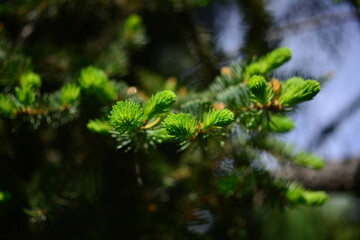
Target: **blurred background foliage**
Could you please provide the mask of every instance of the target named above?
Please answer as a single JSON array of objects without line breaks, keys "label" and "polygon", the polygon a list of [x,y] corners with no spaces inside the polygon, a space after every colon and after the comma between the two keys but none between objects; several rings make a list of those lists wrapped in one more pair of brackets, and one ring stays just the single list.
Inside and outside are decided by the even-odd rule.
[{"label": "blurred background foliage", "polygon": [[[116,151],[116,142],[112,139],[91,133],[86,126],[87,120],[102,115],[110,110],[92,99],[91,85],[88,92],[80,97],[86,99],[80,103],[81,114],[68,109],[51,117],[57,121],[45,121],[35,114],[30,120],[11,121],[7,119],[0,119],[0,239],[209,239],[197,233],[207,230],[209,217],[217,228],[210,230],[215,239],[225,239],[223,234],[227,221],[226,214],[219,219],[211,219],[201,206],[181,206],[189,203],[188,199],[211,198],[212,192],[204,192],[204,196],[199,196],[194,192],[186,192],[189,183],[181,180],[190,175],[187,166],[179,167],[175,165],[179,160],[190,165],[198,163],[200,153],[188,151],[179,156],[173,144],[166,144],[159,147],[159,151],[148,153],[151,157],[138,153]],[[101,103],[110,103],[125,96],[135,99],[148,96],[165,88],[185,94],[192,89],[204,89],[219,75],[221,67],[231,60],[216,46],[214,27],[214,8],[227,1],[191,0],[92,0],[85,1],[63,0],[6,0],[0,2],[0,88],[3,93],[10,93],[19,83],[20,76],[29,71],[37,72],[42,80],[40,94],[57,91],[65,84],[73,84],[84,74],[81,70],[90,65],[103,69],[109,78],[98,84],[109,84],[118,92],[104,91],[99,98]],[[224,206],[229,213],[239,212],[238,226],[243,226],[247,231],[237,233],[237,239],[359,239],[359,216],[357,198],[350,194],[332,194],[330,202],[316,210],[303,207],[284,211],[260,203],[256,213],[251,222],[243,222],[243,216],[249,214],[249,207],[254,201],[245,197],[239,202],[228,201],[229,206],[239,206],[235,209]],[[244,44],[240,52],[245,62],[258,57],[277,47],[278,41],[270,41],[265,35],[273,23],[266,9],[266,2],[261,0],[243,1],[237,3],[247,25]],[[142,161],[143,176],[148,185],[139,199],[137,176],[132,160],[150,159],[150,163]],[[195,227],[192,233],[188,233],[189,225],[177,221],[170,227],[169,222],[184,214],[172,210],[189,208],[185,214]],[[231,176],[218,186],[225,196],[234,190],[230,187],[234,181]],[[254,192],[254,179],[249,178],[243,184],[249,188],[243,191]],[[64,105],[70,102],[77,90],[73,88],[72,93],[61,101]],[[165,190],[176,180],[181,183],[169,193]],[[266,186],[267,173],[259,173],[256,177],[263,179],[262,185]],[[205,181],[204,172],[199,172],[199,178],[195,182]],[[247,148],[238,154],[252,155]],[[172,172],[172,177],[162,179],[166,172]],[[348,1],[355,6],[359,1]],[[218,158],[215,146],[212,152]],[[141,222],[133,216],[142,216]],[[121,79],[126,85],[119,87]],[[205,220],[201,221],[201,215],[205,215]],[[282,189],[270,189],[275,192]]]},{"label": "blurred background foliage", "polygon": [[343,193],[334,193],[330,195],[330,201],[323,206],[315,209],[314,208],[302,207],[294,209],[290,209],[286,212],[272,211],[259,211],[260,218],[264,218],[266,223],[262,229],[261,237],[260,239],[315,239],[331,239],[335,240],[356,239],[360,236],[359,224],[358,199],[351,194]]}]

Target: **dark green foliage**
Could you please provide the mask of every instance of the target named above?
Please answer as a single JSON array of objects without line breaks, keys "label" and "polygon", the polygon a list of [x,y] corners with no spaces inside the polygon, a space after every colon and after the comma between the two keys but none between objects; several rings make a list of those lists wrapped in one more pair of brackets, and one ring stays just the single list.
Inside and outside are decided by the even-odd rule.
[{"label": "dark green foliage", "polygon": [[0,77],[1,75],[0,82],[0,86],[2,87],[10,85],[13,86],[17,83],[21,75],[22,74],[31,70],[31,62],[30,58],[21,53],[21,49],[19,47],[15,47],[8,39],[6,39],[5,35],[0,29]]},{"label": "dark green foliage", "polygon": [[225,196],[225,197],[229,197],[234,194],[236,189],[239,185],[239,176],[238,176],[234,174],[230,174],[230,175],[223,177],[218,184],[218,188],[219,192]]},{"label": "dark green foliage", "polygon": [[100,56],[96,62],[96,66],[100,67],[110,76],[122,77],[128,74],[128,69],[131,65],[130,60],[131,55],[135,52],[141,49],[148,43],[148,39],[145,33],[145,29],[143,25],[142,19],[139,15],[135,14],[130,14],[127,18],[123,24],[116,32],[114,41],[110,44]]},{"label": "dark green foliage", "polygon": [[0,191],[0,204],[9,200],[10,200],[11,196],[8,192]]},{"label": "dark green foliage", "polygon": [[224,103],[228,106],[232,108],[238,108],[245,107],[250,105],[250,95],[248,91],[247,92],[247,87],[243,84],[238,84],[240,85],[232,86],[230,87],[221,92],[216,95],[216,100]]},{"label": "dark green foliage", "polygon": [[191,115],[196,117],[198,119],[202,119],[203,115],[203,113],[211,110],[212,108],[212,107],[209,101],[203,101],[198,99],[194,99],[194,100],[183,102],[185,103],[181,103],[180,107],[180,111],[182,112],[191,114]]}]

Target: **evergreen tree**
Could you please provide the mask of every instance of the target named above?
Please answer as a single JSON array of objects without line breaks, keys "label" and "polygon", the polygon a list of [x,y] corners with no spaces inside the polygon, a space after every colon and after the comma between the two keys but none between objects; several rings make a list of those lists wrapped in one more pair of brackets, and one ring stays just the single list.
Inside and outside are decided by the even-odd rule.
[{"label": "evergreen tree", "polygon": [[[257,208],[272,207],[320,206],[328,199],[325,192],[307,190],[298,183],[272,176],[265,166],[263,155],[273,156],[279,163],[320,169],[324,164],[323,160],[306,152],[296,152],[292,147],[278,139],[277,135],[291,130],[296,126],[288,115],[298,104],[312,99],[321,90],[318,81],[296,77],[281,80],[273,78],[271,72],[291,59],[291,50],[281,47],[251,61],[239,61],[220,68],[209,41],[198,31],[191,12],[196,8],[208,5],[208,1],[89,1],[85,6],[79,1],[54,0],[50,2],[42,1],[6,2],[0,4],[4,22],[1,38],[0,101],[0,160],[0,210],[1,236],[6,239],[248,239],[256,233],[256,223],[253,213]],[[163,75],[176,73],[184,64],[157,72],[154,61],[161,62],[160,56],[153,52],[163,50],[159,45],[169,38],[169,46],[189,40],[189,46],[181,46],[176,61],[187,61],[198,66],[186,82]],[[153,26],[165,19],[164,27],[189,23],[189,35],[186,31],[158,32]],[[63,21],[69,16],[72,23],[81,27],[64,28]],[[197,78],[206,79],[196,87],[191,83]],[[203,233],[201,224],[207,225],[208,229]]]}]

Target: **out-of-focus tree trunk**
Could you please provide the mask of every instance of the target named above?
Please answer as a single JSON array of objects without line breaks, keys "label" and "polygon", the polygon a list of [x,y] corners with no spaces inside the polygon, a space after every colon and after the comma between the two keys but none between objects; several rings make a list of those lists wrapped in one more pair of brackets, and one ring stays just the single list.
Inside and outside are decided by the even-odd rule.
[{"label": "out-of-focus tree trunk", "polygon": [[253,56],[258,56],[263,55],[270,50],[269,42],[267,40],[267,34],[268,30],[271,26],[271,19],[270,15],[266,12],[266,3],[262,0],[238,0],[241,12],[244,17],[244,21],[249,27],[246,37],[245,43],[243,49],[248,55]]},{"label": "out-of-focus tree trunk", "polygon": [[321,170],[305,169],[305,168],[285,166],[278,169],[272,172],[274,176],[297,181],[302,184],[306,187],[310,189],[318,190],[335,191],[340,191],[353,190],[358,192],[359,188],[360,168],[360,158],[356,158],[358,159],[346,160],[339,162],[333,163],[329,163]]}]

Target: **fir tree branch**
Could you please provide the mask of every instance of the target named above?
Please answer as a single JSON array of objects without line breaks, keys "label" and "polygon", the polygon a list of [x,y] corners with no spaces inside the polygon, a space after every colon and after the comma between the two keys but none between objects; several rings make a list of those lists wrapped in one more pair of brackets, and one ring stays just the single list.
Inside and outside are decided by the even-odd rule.
[{"label": "fir tree branch", "polygon": [[160,117],[155,120],[149,123],[144,126],[140,127],[140,129],[147,130],[145,129],[149,129],[155,126],[159,123],[160,123],[160,122],[162,118]]}]

